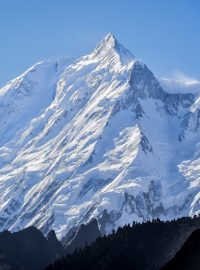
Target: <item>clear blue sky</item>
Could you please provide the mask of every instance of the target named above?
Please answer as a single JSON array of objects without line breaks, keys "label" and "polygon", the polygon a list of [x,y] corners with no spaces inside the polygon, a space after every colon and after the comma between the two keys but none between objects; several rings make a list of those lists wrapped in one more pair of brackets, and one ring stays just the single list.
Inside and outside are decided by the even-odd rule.
[{"label": "clear blue sky", "polygon": [[144,61],[157,76],[168,76],[173,77],[176,71],[183,73],[190,77],[196,78],[200,81],[200,0],[194,0],[79,0],[0,0],[0,87],[9,80],[20,74],[29,67],[38,61],[50,58],[77,55],[86,53],[93,49],[106,33],[113,32],[119,41],[132,51],[133,54]]}]

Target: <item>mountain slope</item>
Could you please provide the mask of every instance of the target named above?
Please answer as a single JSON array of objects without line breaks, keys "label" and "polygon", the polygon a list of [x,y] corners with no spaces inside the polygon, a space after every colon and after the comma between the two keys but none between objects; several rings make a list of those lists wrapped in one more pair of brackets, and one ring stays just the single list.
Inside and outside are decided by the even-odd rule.
[{"label": "mountain slope", "polygon": [[200,253],[200,229],[196,229],[190,236],[181,248],[177,253],[174,258],[163,267],[160,269],[165,270],[174,270],[179,269],[186,270],[190,269],[191,270],[197,270],[199,269],[200,261],[199,257]]},{"label": "mountain slope", "polygon": [[0,133],[2,140],[0,140],[0,228],[16,231],[32,224],[46,233],[54,228],[58,237],[62,238],[73,228],[77,228],[83,223],[88,223],[96,217],[101,233],[108,233],[119,226],[135,221],[143,221],[158,217],[165,219],[198,213],[199,209],[200,150],[199,146],[200,92],[169,93],[162,88],[159,82],[148,68],[119,43],[113,35],[109,33],[91,54],[75,59],[69,59],[65,61],[48,61],[37,64],[32,68],[0,90]]}]

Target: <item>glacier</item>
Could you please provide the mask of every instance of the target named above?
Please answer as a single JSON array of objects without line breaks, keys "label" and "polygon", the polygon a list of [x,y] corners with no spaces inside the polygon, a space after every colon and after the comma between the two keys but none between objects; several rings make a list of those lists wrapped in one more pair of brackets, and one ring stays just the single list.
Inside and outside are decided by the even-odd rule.
[{"label": "glacier", "polygon": [[133,54],[117,41],[113,34],[108,34],[90,54],[76,58],[43,61],[38,63],[0,89],[0,230],[8,229],[14,231],[33,225],[47,234],[52,228],[60,239],[76,226],[89,223],[95,217],[102,233],[107,234],[118,227],[134,221],[141,222],[158,217],[165,220],[187,215],[191,216],[199,213],[200,209],[200,83],[186,84],[165,79],[157,79],[144,63],[136,58]]}]

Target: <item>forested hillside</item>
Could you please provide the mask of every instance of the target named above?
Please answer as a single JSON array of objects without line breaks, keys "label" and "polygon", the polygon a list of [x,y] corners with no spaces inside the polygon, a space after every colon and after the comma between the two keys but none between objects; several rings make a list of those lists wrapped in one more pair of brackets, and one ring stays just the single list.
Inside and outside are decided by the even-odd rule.
[{"label": "forested hillside", "polygon": [[72,255],[68,255],[61,260],[56,261],[53,265],[49,266],[46,270],[86,270],[93,269],[98,270],[119,269],[117,270],[126,269],[133,269],[135,270],[150,269],[154,270],[159,269],[171,259],[181,247],[193,230],[200,227],[200,217],[195,216],[194,218],[185,217],[177,220],[163,222],[157,219],[152,222],[148,222],[140,224],[133,223],[133,226],[127,225],[122,228],[119,228],[110,235],[97,239],[96,242],[82,249],[77,249]]}]

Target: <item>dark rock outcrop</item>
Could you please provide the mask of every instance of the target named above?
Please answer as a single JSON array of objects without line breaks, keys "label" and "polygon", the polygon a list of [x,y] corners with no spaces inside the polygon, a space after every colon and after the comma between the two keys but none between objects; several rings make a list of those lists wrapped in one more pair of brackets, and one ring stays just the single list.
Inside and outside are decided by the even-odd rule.
[{"label": "dark rock outcrop", "polygon": [[51,231],[46,239],[41,232],[34,227],[29,227],[24,230],[12,233],[8,231],[4,231],[0,233],[0,270],[6,269],[13,270],[38,270],[42,269],[50,263],[59,258],[63,251],[63,248],[61,244],[57,239],[55,235],[55,232]]},{"label": "dark rock outcrop", "polygon": [[95,241],[97,238],[101,236],[100,229],[99,231],[97,220],[95,219],[93,219],[90,223],[86,224],[82,224],[77,231],[73,233],[73,236],[69,243],[65,243],[65,254],[67,254],[71,253],[77,248],[83,248],[88,245]]}]

